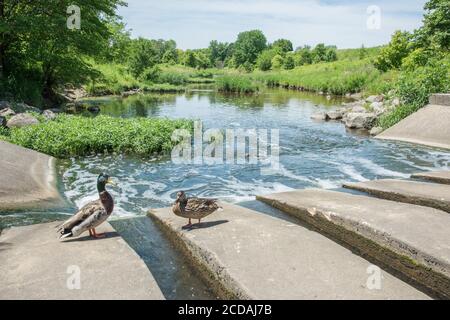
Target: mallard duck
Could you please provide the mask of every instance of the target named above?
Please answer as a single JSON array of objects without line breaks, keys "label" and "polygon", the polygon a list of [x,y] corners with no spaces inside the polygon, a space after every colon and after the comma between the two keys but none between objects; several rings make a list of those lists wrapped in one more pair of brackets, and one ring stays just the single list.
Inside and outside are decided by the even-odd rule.
[{"label": "mallard duck", "polygon": [[103,173],[99,175],[97,182],[97,187],[99,195],[99,200],[93,201],[84,206],[73,216],[68,220],[59,226],[58,232],[61,234],[60,239],[63,239],[71,237],[76,237],[82,234],[83,232],[88,231],[91,237],[98,238],[104,237],[104,234],[97,234],[95,228],[97,227],[107,220],[113,211],[114,207],[114,201],[111,195],[106,190],[106,184],[114,184],[111,179],[107,174]]},{"label": "mallard duck", "polygon": [[183,190],[177,193],[177,197],[172,207],[172,210],[174,214],[180,217],[189,219],[189,223],[185,227],[192,227],[191,219],[198,219],[199,224],[202,219],[216,211],[221,208],[217,203],[217,199],[205,199],[193,197],[188,198]]}]

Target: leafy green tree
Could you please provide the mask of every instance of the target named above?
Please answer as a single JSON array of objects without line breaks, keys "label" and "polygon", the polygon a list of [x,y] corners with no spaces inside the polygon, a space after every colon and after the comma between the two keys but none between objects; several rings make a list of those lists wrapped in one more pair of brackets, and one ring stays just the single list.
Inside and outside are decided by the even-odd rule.
[{"label": "leafy green tree", "polygon": [[300,66],[310,64],[313,62],[311,49],[309,46],[305,46],[302,48],[297,48],[296,52],[295,53],[295,58],[294,58],[296,67],[297,66]]},{"label": "leafy green tree", "polygon": [[205,69],[211,66],[210,60],[208,55],[207,50],[196,50],[195,52],[195,56],[196,64],[195,62],[196,67],[201,69]]},{"label": "leafy green tree", "polygon": [[450,0],[429,0],[425,5],[425,10],[427,11],[424,17],[424,25],[419,31],[419,37],[422,43],[422,47],[431,44],[432,45],[434,44],[445,50],[450,50]]},{"label": "leafy green tree", "polygon": [[110,33],[110,37],[105,39],[105,44],[103,57],[96,55],[97,60],[103,60],[107,62],[113,61],[116,62],[123,62],[128,60],[131,43],[132,43],[130,31],[126,29],[126,25],[118,19],[116,17],[112,17],[108,24],[108,28]]},{"label": "leafy green tree", "polygon": [[269,50],[264,50],[258,57],[256,64],[259,69],[263,71],[267,71],[271,69],[272,67],[272,61],[273,57],[278,53],[275,50],[271,49]]},{"label": "leafy green tree", "polygon": [[324,61],[328,62],[332,62],[337,60],[338,59],[337,54],[337,52],[335,48],[333,47],[328,47],[325,56]]},{"label": "leafy green tree", "polygon": [[410,42],[412,39],[412,35],[407,32],[396,31],[393,35],[390,43],[380,51],[380,53],[376,59],[374,63],[375,67],[381,71],[386,71],[392,69],[397,69],[401,67],[403,59],[408,56],[412,49],[412,43]]},{"label": "leafy green tree", "polygon": [[239,34],[237,40],[234,44],[234,61],[237,67],[247,63],[254,65],[259,54],[267,47],[267,40],[263,33],[259,30],[254,30],[250,31],[243,32]]},{"label": "leafy green tree", "polygon": [[285,59],[284,64],[284,69],[289,70],[291,70],[295,68],[295,62],[294,58],[292,54],[288,54]]},{"label": "leafy green tree", "polygon": [[317,45],[316,46],[312,51],[312,59],[314,63],[323,62],[321,61],[326,61],[327,48],[326,48],[325,44],[322,43]]},{"label": "leafy green tree", "polygon": [[215,66],[219,65],[223,66],[227,58],[229,57],[230,53],[230,45],[227,43],[219,42],[215,40],[213,40],[212,42],[211,40],[209,47],[208,46],[209,52],[209,57],[211,65]]},{"label": "leafy green tree", "polygon": [[162,62],[174,65],[172,64],[177,64],[178,62],[178,51],[176,50],[169,50],[165,52],[162,58]]},{"label": "leafy green tree", "polygon": [[[81,12],[81,28],[72,30],[67,27],[67,20],[69,16],[66,12],[68,7],[74,3],[70,0],[45,0],[23,1],[1,0],[0,5],[0,76],[5,88],[21,98],[26,99],[31,90],[23,90],[25,85],[29,85],[34,80],[34,91],[40,91],[43,98],[49,101],[56,99],[55,89],[60,85],[69,83],[79,84],[86,80],[96,72],[85,60],[85,56],[95,56],[101,54],[105,42],[112,34],[108,26],[109,21],[116,16],[116,10],[118,6],[124,4],[121,0],[93,0],[80,2]],[[32,81],[29,76],[34,76]]]},{"label": "leafy green tree", "polygon": [[285,54],[285,53],[293,51],[293,45],[291,41],[286,39],[278,39],[280,40],[276,40],[272,45],[273,48],[278,50],[277,52],[280,54]]},{"label": "leafy green tree", "polygon": [[278,54],[273,57],[271,63],[272,61],[272,69],[276,70],[280,70],[283,67],[284,63],[284,57]]},{"label": "leafy green tree", "polygon": [[195,68],[196,66],[196,58],[194,53],[192,50],[188,50],[184,53],[184,57],[183,64],[189,67]]},{"label": "leafy green tree", "polygon": [[142,38],[137,38],[139,39],[134,40],[131,49],[132,51],[129,63],[130,70],[133,76],[138,77],[142,74],[144,70],[151,68],[159,62],[158,57],[158,51],[153,42],[150,40]]}]

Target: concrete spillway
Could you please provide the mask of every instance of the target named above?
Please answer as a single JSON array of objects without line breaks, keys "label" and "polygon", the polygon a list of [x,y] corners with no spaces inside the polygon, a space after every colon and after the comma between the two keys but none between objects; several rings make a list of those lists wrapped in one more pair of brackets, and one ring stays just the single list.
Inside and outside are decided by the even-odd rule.
[{"label": "concrete spillway", "polygon": [[421,109],[385,131],[376,137],[377,139],[402,141],[440,148],[450,149],[450,94],[437,94],[430,97],[430,104]]}]

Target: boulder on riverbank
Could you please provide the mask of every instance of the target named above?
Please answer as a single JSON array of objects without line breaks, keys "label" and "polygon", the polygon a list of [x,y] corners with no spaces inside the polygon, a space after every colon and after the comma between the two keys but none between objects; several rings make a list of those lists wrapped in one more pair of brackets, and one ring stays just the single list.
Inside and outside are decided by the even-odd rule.
[{"label": "boulder on riverbank", "polygon": [[314,113],[311,117],[312,120],[320,121],[324,121],[328,120],[327,114],[322,112],[323,113]]},{"label": "boulder on riverbank", "polygon": [[334,111],[330,111],[326,113],[327,118],[330,120],[341,120],[343,118],[344,114],[344,112],[340,110],[336,110]]},{"label": "boulder on riverbank", "polygon": [[39,124],[39,122],[35,117],[30,114],[25,113],[22,113],[15,115],[10,118],[7,123],[7,127],[10,128],[14,128],[14,127],[18,128],[27,126],[32,125]]},{"label": "boulder on riverbank", "polygon": [[15,115],[14,109],[13,111],[10,107],[8,107],[6,108],[0,109],[0,116],[5,117],[7,117]]},{"label": "boulder on riverbank", "polygon": [[375,123],[377,118],[375,113],[349,113],[345,115],[344,122],[347,128],[354,129],[363,129],[370,130],[373,126]]},{"label": "boulder on riverbank", "polygon": [[47,120],[54,120],[56,117],[56,113],[54,111],[47,109],[49,110],[44,110],[42,114],[43,117]]}]

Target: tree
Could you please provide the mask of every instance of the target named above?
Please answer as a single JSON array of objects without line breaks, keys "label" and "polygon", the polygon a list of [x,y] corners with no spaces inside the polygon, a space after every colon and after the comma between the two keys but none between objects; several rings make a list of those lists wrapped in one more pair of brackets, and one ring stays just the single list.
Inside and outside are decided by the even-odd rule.
[{"label": "tree", "polygon": [[291,70],[295,68],[295,63],[294,58],[292,54],[288,54],[285,59],[284,64],[284,69],[289,70]]},{"label": "tree", "polygon": [[102,60],[108,62],[112,61],[119,62],[127,61],[129,57],[129,49],[132,43],[130,31],[126,29],[126,25],[119,19],[113,16],[108,23],[108,28],[111,36],[107,39],[105,39],[105,45],[103,54],[97,56],[97,60]]},{"label": "tree", "polygon": [[374,63],[375,67],[381,71],[386,71],[390,69],[397,69],[401,67],[403,59],[408,56],[412,49],[412,43],[410,42],[412,38],[411,34],[407,32],[396,31],[393,35],[390,43],[385,47],[381,50]]},{"label": "tree", "polygon": [[284,63],[284,57],[278,54],[273,57],[271,63],[272,61],[272,69],[275,70],[279,70],[283,67]]},{"label": "tree", "polygon": [[327,48],[326,48],[325,44],[321,43],[322,44],[318,44],[312,51],[312,59],[314,63],[323,62],[321,61],[326,61]]},{"label": "tree", "polygon": [[72,2],[71,0],[53,0],[13,1],[1,0],[0,5],[0,63],[4,81],[8,79],[7,87],[13,93],[21,95],[20,89],[31,83],[27,76],[32,75],[35,87],[45,99],[50,100],[56,99],[55,90],[57,86],[67,83],[78,84],[83,82],[96,72],[86,61],[83,57],[101,54],[105,43],[111,37],[111,32],[108,27],[108,23],[111,19],[116,17],[116,10],[118,6],[124,4],[121,0],[99,0],[83,1],[81,24],[81,28],[72,30],[67,27],[67,20],[69,16],[66,12]]},{"label": "tree", "polygon": [[296,67],[297,66],[300,66],[310,64],[312,63],[312,54],[311,49],[309,46],[305,46],[302,48],[297,48],[296,52],[295,53],[295,58],[294,58]]},{"label": "tree", "polygon": [[264,50],[258,57],[256,64],[258,68],[262,71],[267,71],[271,69],[272,67],[272,61],[273,57],[277,54],[275,50],[271,49],[269,50]]},{"label": "tree", "polygon": [[184,60],[183,64],[189,67],[195,68],[196,66],[196,58],[194,52],[191,50],[187,50],[184,55]]},{"label": "tree", "polygon": [[450,50],[450,0],[429,0],[425,5],[425,9],[427,12],[424,17],[424,26],[420,30],[420,38],[423,43],[422,46],[429,44],[434,44],[445,50]]},{"label": "tree", "polygon": [[328,62],[332,62],[337,60],[338,59],[337,54],[337,52],[335,48],[333,47],[328,47],[326,52],[324,61]]},{"label": "tree", "polygon": [[228,43],[224,43],[213,40],[212,42],[211,40],[209,47],[208,46],[209,52],[209,57],[211,65],[215,66],[220,65],[224,66],[223,65],[227,58],[228,58],[230,51],[230,46]]},{"label": "tree", "polygon": [[291,41],[286,39],[278,39],[280,40],[276,40],[272,45],[273,48],[278,50],[277,52],[280,54],[285,54],[288,52],[294,51],[293,50],[293,45]]},{"label": "tree", "polygon": [[243,32],[239,34],[237,40],[234,45],[234,55],[233,55],[236,66],[241,66],[247,63],[254,65],[259,54],[267,47],[267,39],[261,31],[255,30],[249,31]]},{"label": "tree", "polygon": [[158,51],[153,42],[150,40],[142,38],[137,38],[139,39],[134,40],[132,46],[132,51],[129,64],[130,70],[134,77],[138,77],[142,74],[144,70],[151,68],[157,64],[159,60]]}]

